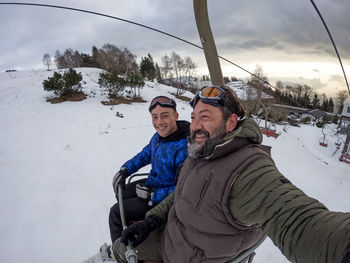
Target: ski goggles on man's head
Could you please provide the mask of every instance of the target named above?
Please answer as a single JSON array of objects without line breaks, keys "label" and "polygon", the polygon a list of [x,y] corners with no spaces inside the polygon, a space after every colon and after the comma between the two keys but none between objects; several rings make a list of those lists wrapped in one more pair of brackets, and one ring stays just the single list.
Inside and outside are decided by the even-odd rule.
[{"label": "ski goggles on man's head", "polygon": [[173,100],[165,96],[156,96],[152,101],[149,107],[149,112],[150,112],[158,105],[162,107],[164,107],[173,108],[176,112],[176,102]]},{"label": "ski goggles on man's head", "polygon": [[200,99],[203,103],[212,105],[217,107],[220,106],[224,106],[223,96],[225,92],[226,91],[222,88],[218,86],[206,86],[201,89],[190,102],[190,105],[194,108]]}]

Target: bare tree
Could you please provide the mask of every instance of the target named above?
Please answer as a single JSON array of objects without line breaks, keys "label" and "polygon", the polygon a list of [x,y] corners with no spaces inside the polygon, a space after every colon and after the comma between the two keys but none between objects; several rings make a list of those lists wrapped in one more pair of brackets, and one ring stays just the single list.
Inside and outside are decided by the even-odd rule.
[{"label": "bare tree", "polygon": [[161,69],[162,75],[162,77],[163,79],[167,79],[172,77],[172,68],[170,60],[170,57],[167,55],[165,55],[161,58],[162,62],[163,65]]},{"label": "bare tree", "polygon": [[136,62],[136,56],[133,54],[126,48],[122,50],[116,46],[112,44],[105,44],[98,52],[98,57],[99,61],[98,61],[102,68],[110,72],[124,75],[132,72],[136,72],[138,70],[138,66]]},{"label": "bare tree", "polygon": [[162,75],[165,82],[171,85],[174,85],[177,89],[176,95],[178,96],[183,94],[187,90],[190,85],[190,78],[194,72],[196,68],[195,64],[190,57],[186,57],[183,59],[178,53],[172,52],[170,56],[166,55],[162,57],[162,64],[163,62],[162,71]]},{"label": "bare tree", "polygon": [[[185,57],[184,63],[185,69],[185,74],[186,74],[188,81],[192,75],[193,75],[196,68],[196,65],[190,57]],[[190,84],[188,83],[187,83],[188,85]]]},{"label": "bare tree", "polygon": [[252,75],[248,83],[250,85],[254,88],[255,88],[257,92],[256,91],[255,100],[259,103],[256,103],[256,112],[259,112],[260,108],[261,105],[264,110],[265,110],[266,107],[263,104],[261,99],[264,88],[265,83],[268,82],[268,78],[265,75],[263,71],[263,69],[260,65],[256,65],[256,67],[253,73],[254,73],[255,76]]},{"label": "bare tree", "polygon": [[58,69],[60,69],[67,68],[66,61],[65,63],[64,57],[60,52],[59,50],[56,50],[55,57],[55,62]]},{"label": "bare tree", "polygon": [[185,92],[184,85],[182,78],[185,74],[185,64],[183,59],[181,56],[174,52],[172,52],[170,56],[170,60],[173,70],[175,78],[175,83],[177,90],[176,94],[177,96],[182,94]]},{"label": "bare tree", "polygon": [[124,74],[134,73],[138,71],[138,65],[136,62],[136,55],[132,54],[127,48],[124,48],[120,55],[119,59],[120,71],[123,75]]},{"label": "bare tree", "polygon": [[44,53],[42,60],[44,65],[47,66],[47,70],[49,71],[50,69],[50,65],[52,65],[52,62],[51,57],[47,52],[45,55]]}]

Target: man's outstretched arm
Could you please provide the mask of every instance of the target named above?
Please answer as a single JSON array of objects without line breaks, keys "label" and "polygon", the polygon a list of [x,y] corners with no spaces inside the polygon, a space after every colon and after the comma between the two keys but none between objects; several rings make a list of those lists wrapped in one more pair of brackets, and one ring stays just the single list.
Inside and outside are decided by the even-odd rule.
[{"label": "man's outstretched arm", "polygon": [[293,262],[304,263],[319,263],[323,262],[342,263],[346,263],[346,255],[350,253],[350,213],[330,212],[322,203],[308,196],[294,185],[280,173],[271,161],[266,158],[262,158],[255,161],[250,165],[238,176],[232,186],[229,200],[230,210],[234,218],[244,225],[253,225],[262,229],[271,239],[274,243],[289,260]]}]

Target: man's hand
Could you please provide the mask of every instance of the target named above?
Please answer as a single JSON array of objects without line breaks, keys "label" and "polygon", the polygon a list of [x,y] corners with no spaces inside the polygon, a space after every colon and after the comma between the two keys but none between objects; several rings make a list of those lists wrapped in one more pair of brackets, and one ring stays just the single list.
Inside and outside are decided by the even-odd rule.
[{"label": "man's hand", "polygon": [[136,247],[146,239],[152,231],[161,226],[161,220],[158,216],[152,215],[148,217],[143,221],[132,225],[127,228],[122,232],[121,241],[123,243],[127,246],[128,245],[128,241],[132,241],[133,242],[133,246]]},{"label": "man's hand", "polygon": [[117,194],[118,190],[118,185],[120,184],[122,189],[125,190],[125,183],[126,179],[129,175],[128,170],[127,172],[126,168],[122,167],[114,176],[112,183],[115,194]]}]

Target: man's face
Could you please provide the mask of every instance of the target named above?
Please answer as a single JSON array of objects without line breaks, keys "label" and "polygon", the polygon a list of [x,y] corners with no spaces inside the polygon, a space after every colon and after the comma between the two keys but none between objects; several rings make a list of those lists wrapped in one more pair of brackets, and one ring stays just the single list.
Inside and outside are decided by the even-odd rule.
[{"label": "man's face", "polygon": [[190,127],[191,133],[191,142],[194,142],[198,144],[203,144],[207,140],[216,136],[226,134],[226,128],[222,112],[219,108],[208,104],[204,104],[201,100],[196,105],[191,115],[191,123]]},{"label": "man's face", "polygon": [[178,119],[178,113],[172,108],[162,107],[158,104],[151,112],[152,119],[152,123],[157,132],[161,137],[165,137],[177,130],[177,126],[176,122]]}]

